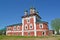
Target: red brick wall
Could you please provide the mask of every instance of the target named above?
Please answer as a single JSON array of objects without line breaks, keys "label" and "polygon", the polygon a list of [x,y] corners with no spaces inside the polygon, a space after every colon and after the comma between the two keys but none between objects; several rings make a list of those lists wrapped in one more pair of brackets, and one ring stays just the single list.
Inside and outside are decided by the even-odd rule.
[{"label": "red brick wall", "polygon": [[[24,27],[26,25],[28,26],[28,30],[33,30],[34,29],[34,18],[30,18],[30,22],[28,24],[27,19],[24,19]],[[30,29],[30,27],[29,28],[30,24],[32,24],[33,28],[32,29]],[[25,28],[25,27],[24,28]],[[24,29],[25,30],[25,29]]]},{"label": "red brick wall", "polygon": [[46,31],[46,36],[50,35],[49,34],[49,31]]},{"label": "red brick wall", "polygon": [[40,25],[38,22],[36,25],[36,29],[39,30],[48,30],[48,25],[44,23],[43,24],[43,28],[40,28],[39,24]]},{"label": "red brick wall", "polygon": [[30,34],[27,33],[29,32],[24,32],[24,36],[34,36],[34,32],[30,32]]},{"label": "red brick wall", "polygon": [[22,31],[22,24],[20,27],[20,31]]},{"label": "red brick wall", "polygon": [[28,36],[28,32],[24,32],[24,36]]},{"label": "red brick wall", "polygon": [[34,30],[34,18],[30,18],[30,21],[29,26],[31,23],[33,28],[31,29],[29,27],[29,31],[30,30]]},{"label": "red brick wall", "polygon": [[[22,32],[10,32],[5,35],[10,35],[11,36],[15,35],[19,36],[19,34],[22,35]],[[7,27],[7,31],[14,31],[14,30],[14,26],[10,27]],[[22,25],[20,25],[19,28],[19,30],[18,30],[18,26],[16,26],[16,30],[15,31],[23,31],[22,30]],[[8,28],[11,28],[11,30],[8,30]]]},{"label": "red brick wall", "polygon": [[[8,31],[8,28],[11,28],[11,31],[14,31],[14,26],[11,27],[7,27],[7,29]],[[20,31],[22,31],[22,25],[20,25],[19,28]],[[16,30],[18,31],[18,26],[16,26]]]},{"label": "red brick wall", "polygon": [[47,30],[44,34],[44,35],[43,34],[43,31],[37,31],[37,36],[42,36],[48,36],[49,34],[49,32]]},{"label": "red brick wall", "polygon": [[[28,28],[27,30],[34,30],[34,18],[30,18],[30,22],[28,24],[27,19],[24,19],[24,27],[25,27],[26,23]],[[40,28],[40,23],[37,23],[36,26],[36,30],[47,30],[46,33],[47,36],[49,34],[48,29],[48,25],[45,23],[43,23],[43,28]],[[16,33],[12,32],[10,32],[6,34],[11,35],[18,35],[16,36],[21,35],[22,35],[22,32],[15,32]],[[37,31],[36,34],[37,32],[37,36],[42,36],[42,31]],[[24,28],[24,36],[28,36],[28,32],[25,32],[26,31],[25,28]],[[34,36],[34,32],[30,32],[30,36]],[[19,31],[22,31],[22,26],[21,24],[19,28],[20,30]],[[29,25],[32,24],[33,29],[30,29]],[[11,29],[11,31],[15,31],[12,29],[14,29],[14,26],[10,27]],[[16,31],[18,31],[18,25],[17,27],[16,25],[17,30]],[[8,28],[8,27],[7,26],[7,28]]]},{"label": "red brick wall", "polygon": [[37,31],[36,34],[37,32],[37,36],[42,36],[42,31]]},{"label": "red brick wall", "polygon": [[34,32],[30,32],[30,36],[34,36]]},{"label": "red brick wall", "polygon": [[9,36],[22,36],[22,32],[10,32],[6,34]]},{"label": "red brick wall", "polygon": [[48,26],[45,22],[43,25],[44,28],[42,28],[48,30]]},{"label": "red brick wall", "polygon": [[36,30],[39,30],[40,29],[39,24],[38,22],[36,25]]},{"label": "red brick wall", "polygon": [[[36,30],[46,30],[46,35],[45,36],[49,35],[48,25],[44,23],[43,24],[43,28],[40,28],[39,24],[40,25],[38,22],[36,25]],[[44,31],[37,31],[37,36],[42,36],[42,32]]]}]

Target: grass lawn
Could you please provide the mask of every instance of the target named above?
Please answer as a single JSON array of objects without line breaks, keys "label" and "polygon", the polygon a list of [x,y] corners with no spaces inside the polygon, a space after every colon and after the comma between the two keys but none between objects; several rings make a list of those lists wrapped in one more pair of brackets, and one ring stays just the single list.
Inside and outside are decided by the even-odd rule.
[{"label": "grass lawn", "polygon": [[0,40],[60,40],[60,36],[47,36],[37,37],[25,36],[10,36],[0,35]]}]

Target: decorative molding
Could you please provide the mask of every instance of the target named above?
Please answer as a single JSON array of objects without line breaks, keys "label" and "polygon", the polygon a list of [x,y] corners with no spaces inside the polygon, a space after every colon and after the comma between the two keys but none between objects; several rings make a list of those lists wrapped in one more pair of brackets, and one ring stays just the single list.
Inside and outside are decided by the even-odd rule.
[{"label": "decorative molding", "polygon": [[22,18],[22,36],[24,36],[24,18]]},{"label": "decorative molding", "polygon": [[6,31],[6,33],[11,32],[23,32],[21,31]]},{"label": "decorative molding", "polygon": [[34,34],[36,37],[36,22],[35,24],[36,20],[36,16],[32,17],[34,18]]},{"label": "decorative molding", "polygon": [[[35,30],[26,30],[28,31],[23,31],[25,32],[32,32],[33,31],[34,33]],[[22,32],[22,31],[5,31],[8,32]],[[48,31],[46,30],[36,30],[37,31]]]},{"label": "decorative molding", "polygon": [[14,31],[17,30],[17,26],[14,26],[13,29]]}]

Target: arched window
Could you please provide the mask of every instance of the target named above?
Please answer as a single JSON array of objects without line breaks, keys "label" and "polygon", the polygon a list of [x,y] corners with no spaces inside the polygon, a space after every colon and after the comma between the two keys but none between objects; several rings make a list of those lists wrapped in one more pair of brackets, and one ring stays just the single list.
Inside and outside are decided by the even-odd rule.
[{"label": "arched window", "polygon": [[14,30],[15,32],[17,28],[15,27],[17,26],[14,26]]},{"label": "arched window", "polygon": [[20,26],[18,24],[17,29],[18,30],[20,30]]},{"label": "arched window", "polygon": [[43,36],[46,35],[46,31],[43,31],[42,34]]},{"label": "arched window", "polygon": [[43,28],[43,24],[40,24],[40,28]]},{"label": "arched window", "polygon": [[25,30],[29,29],[28,28],[27,23],[25,26]]},{"label": "arched window", "polygon": [[31,23],[29,27],[31,29],[33,29],[33,25]]},{"label": "arched window", "polygon": [[27,18],[27,23],[30,23],[30,18]]}]

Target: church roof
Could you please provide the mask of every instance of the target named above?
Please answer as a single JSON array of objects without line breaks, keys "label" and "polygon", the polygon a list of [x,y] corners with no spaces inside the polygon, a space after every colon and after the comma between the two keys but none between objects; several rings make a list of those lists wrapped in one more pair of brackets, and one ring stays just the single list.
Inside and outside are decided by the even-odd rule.
[{"label": "church roof", "polygon": [[36,23],[47,23],[49,22],[38,20],[36,20]]},{"label": "church roof", "polygon": [[18,26],[18,25],[22,25],[22,23],[20,23],[16,24],[8,25],[7,27]]}]

